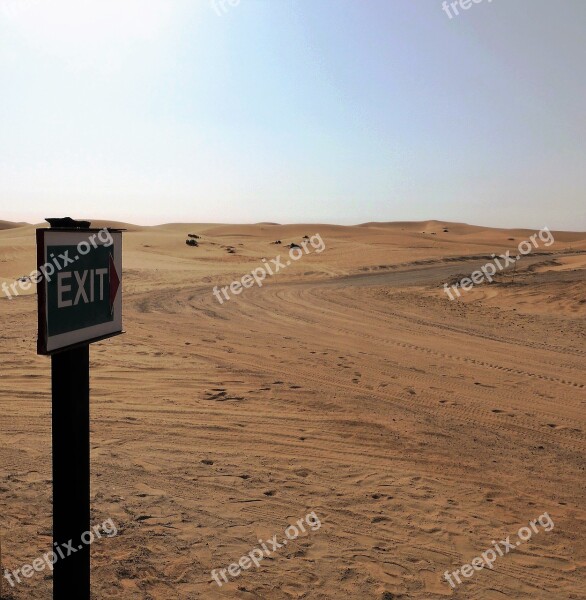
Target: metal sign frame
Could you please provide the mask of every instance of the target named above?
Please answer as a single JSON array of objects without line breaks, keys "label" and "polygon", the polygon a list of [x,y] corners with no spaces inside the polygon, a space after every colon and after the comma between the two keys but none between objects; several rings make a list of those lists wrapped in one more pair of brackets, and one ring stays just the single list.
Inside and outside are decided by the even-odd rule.
[{"label": "metal sign frame", "polygon": [[[36,230],[37,248],[37,270],[42,274],[37,280],[38,314],[38,339],[37,350],[38,354],[49,355],[78,347],[112,337],[123,333],[122,320],[122,230],[106,229],[114,242],[106,247],[110,240],[103,241],[97,235],[105,229],[93,229],[43,228]],[[48,288],[51,277],[57,277],[60,271],[75,270],[75,262],[90,257],[96,247],[105,247],[110,250],[109,277],[113,275],[117,278],[116,296],[111,300],[111,320],[94,325],[88,326],[57,334],[50,334],[50,321],[51,317]],[[72,264],[59,269],[55,268],[55,249],[76,246],[85,242],[84,248],[89,247],[88,252],[76,254],[68,258],[75,260]],[[52,264],[55,269],[54,274],[46,278],[43,274],[43,267]]]}]

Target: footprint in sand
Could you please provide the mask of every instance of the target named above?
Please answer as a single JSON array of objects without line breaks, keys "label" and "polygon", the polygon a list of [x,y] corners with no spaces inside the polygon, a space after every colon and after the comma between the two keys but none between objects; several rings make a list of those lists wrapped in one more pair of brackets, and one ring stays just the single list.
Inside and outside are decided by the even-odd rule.
[{"label": "footprint in sand", "polygon": [[307,469],[298,469],[294,471],[295,474],[301,477],[305,477],[309,476],[311,472]]},{"label": "footprint in sand", "polygon": [[228,395],[226,388],[212,388],[212,390],[206,392],[206,400],[213,400],[222,402],[225,401],[240,401],[246,399],[242,396],[238,396]]}]

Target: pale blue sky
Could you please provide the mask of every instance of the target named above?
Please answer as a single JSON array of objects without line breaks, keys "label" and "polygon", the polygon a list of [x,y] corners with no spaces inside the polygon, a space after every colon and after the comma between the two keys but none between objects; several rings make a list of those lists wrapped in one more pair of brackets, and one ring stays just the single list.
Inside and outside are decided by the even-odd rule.
[{"label": "pale blue sky", "polygon": [[93,217],[149,224],[168,222],[327,222],[349,224],[371,221],[440,219],[496,226],[585,230],[586,147],[586,45],[584,38],[586,3],[582,0],[483,0],[450,20],[438,0],[241,0],[237,6],[214,9],[212,0],[0,0],[0,219],[38,221],[47,216]]}]

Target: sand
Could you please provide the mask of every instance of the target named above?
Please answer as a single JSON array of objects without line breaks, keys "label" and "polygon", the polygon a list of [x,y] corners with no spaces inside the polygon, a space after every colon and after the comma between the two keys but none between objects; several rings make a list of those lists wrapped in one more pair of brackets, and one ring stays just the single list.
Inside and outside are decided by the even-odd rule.
[{"label": "sand", "polygon": [[[493,285],[480,285],[452,303],[442,290],[443,283],[458,273],[469,274],[493,253],[515,248],[533,230],[503,230],[433,221],[421,223],[372,223],[359,226],[175,224],[155,227],[128,226],[124,239],[124,335],[92,346],[92,523],[114,519],[119,535],[98,541],[92,547],[93,588],[96,599],[428,599],[586,599],[586,513],[584,508],[586,407],[586,233],[554,232],[556,243],[533,252]],[[0,527],[4,567],[13,570],[45,553],[51,546],[50,359],[36,355],[36,298],[33,291],[12,300],[0,299],[1,330],[0,418]],[[306,255],[266,281],[220,304],[211,293],[214,285],[224,286],[278,255],[287,258],[287,244],[319,233],[327,249]],[[0,282],[11,282],[35,268],[34,226],[1,222],[0,227]],[[210,570],[226,568],[249,551],[313,511],[322,522],[220,588],[211,579]],[[526,542],[452,589],[442,575],[458,568],[547,511],[555,525],[549,532],[541,528]],[[51,575],[41,572],[3,595],[15,599],[50,599]],[[188,232],[202,236],[196,249],[184,244]]]}]

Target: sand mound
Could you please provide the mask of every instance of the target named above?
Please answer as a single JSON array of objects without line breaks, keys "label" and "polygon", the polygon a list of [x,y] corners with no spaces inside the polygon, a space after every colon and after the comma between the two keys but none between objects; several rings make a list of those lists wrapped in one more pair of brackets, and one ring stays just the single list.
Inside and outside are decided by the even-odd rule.
[{"label": "sand mound", "polygon": [[22,222],[13,222],[0,220],[0,230],[11,229],[23,227],[29,225],[28,223]]}]

